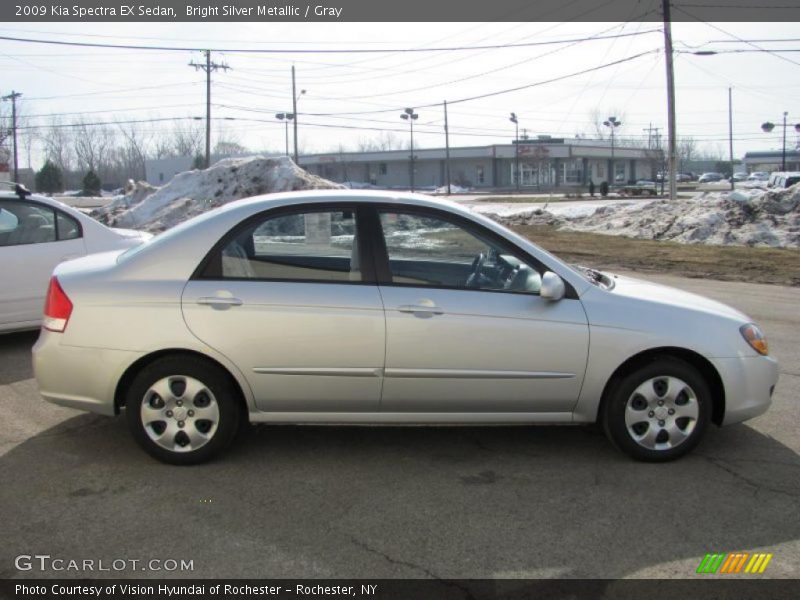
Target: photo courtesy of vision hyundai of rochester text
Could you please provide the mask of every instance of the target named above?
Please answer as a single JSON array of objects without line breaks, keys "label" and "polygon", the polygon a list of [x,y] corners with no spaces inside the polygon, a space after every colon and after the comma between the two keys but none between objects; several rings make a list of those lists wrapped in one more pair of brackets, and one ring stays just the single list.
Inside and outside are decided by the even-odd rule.
[{"label": "photo courtesy of vision hyundai of rochester text", "polygon": [[273,194],[236,201],[200,215],[129,249],[119,248],[64,262],[55,268],[47,293],[42,331],[33,351],[34,369],[42,396],[52,403],[111,416],[124,413],[136,441],[154,457],[172,464],[194,464],[215,457],[233,442],[241,422],[375,424],[470,424],[599,423],[615,446],[639,461],[664,461],[680,457],[696,446],[709,426],[742,422],[768,410],[779,373],[760,328],[745,315],[718,302],[668,287],[570,265],[495,222],[455,204],[409,193],[326,191]]}]

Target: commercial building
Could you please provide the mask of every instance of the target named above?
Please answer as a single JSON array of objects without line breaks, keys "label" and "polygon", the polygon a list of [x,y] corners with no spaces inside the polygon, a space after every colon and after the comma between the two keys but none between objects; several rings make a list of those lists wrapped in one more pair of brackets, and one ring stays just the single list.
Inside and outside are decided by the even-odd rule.
[{"label": "commercial building", "polygon": [[[450,183],[464,187],[497,189],[517,187],[517,163],[521,188],[540,190],[586,187],[592,180],[597,186],[603,181],[611,181],[610,175],[614,170],[616,184],[653,178],[663,165],[662,152],[644,148],[612,147],[608,141],[541,137],[510,144],[450,148]],[[409,149],[371,152],[342,152],[300,155],[300,167],[332,181],[365,183],[381,188],[409,189],[411,180],[411,162]],[[445,148],[414,149],[414,180],[416,189],[431,189],[447,185],[447,152]],[[153,185],[162,186],[178,173],[192,168],[193,160],[189,156],[146,161],[146,180]],[[212,163],[224,157],[212,156]]]},{"label": "commercial building", "polygon": [[[744,163],[748,172],[762,171],[766,172],[781,171],[784,154],[781,150],[768,151],[747,152],[744,157]],[[787,149],[785,153],[786,171],[800,171],[800,150],[791,150]]]},{"label": "commercial building", "polygon": [[[516,188],[517,162],[519,166],[520,187],[542,189],[581,187],[587,186],[591,179],[596,185],[603,181],[611,182],[610,173],[615,171],[615,182],[621,183],[643,179],[653,179],[662,166],[662,152],[645,148],[613,147],[606,141],[543,137],[529,140],[520,140],[520,144],[498,144],[475,147],[458,147],[450,149],[450,182],[455,185],[476,188]],[[371,152],[343,152],[299,156],[300,166],[311,172],[336,182],[365,182],[383,188],[408,188],[411,180],[411,163],[409,149]],[[445,148],[414,149],[414,180],[416,189],[428,189],[443,186],[447,184],[447,152]]]}]

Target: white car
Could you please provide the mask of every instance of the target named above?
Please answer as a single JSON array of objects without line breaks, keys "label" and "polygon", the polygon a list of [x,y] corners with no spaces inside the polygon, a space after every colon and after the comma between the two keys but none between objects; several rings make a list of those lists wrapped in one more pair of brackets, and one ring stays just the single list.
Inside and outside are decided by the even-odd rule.
[{"label": "white car", "polygon": [[695,446],[711,423],[724,426],[757,416],[768,409],[779,372],[761,331],[747,316],[718,302],[660,285],[571,266],[495,222],[454,203],[417,195],[343,190],[276,194],[233,202],[180,224],[133,250],[95,255],[59,265],[52,278],[41,335],[33,350],[34,372],[44,399],[57,404],[111,416],[124,409],[134,438],[152,455],[169,463],[186,464],[207,460],[231,443],[242,420],[275,423],[601,423],[615,445],[639,460],[661,461],[677,458]]},{"label": "white car", "polygon": [[754,172],[747,177],[747,181],[753,183],[763,183],[768,181],[770,176],[768,172]]},{"label": "white car", "polygon": [[0,191],[0,290],[0,332],[5,332],[39,328],[42,320],[42,310],[50,276],[54,268],[61,262],[97,252],[124,249],[137,245],[153,236],[149,233],[109,228],[88,216],[62,203],[47,197],[32,194],[19,186],[15,191]]}]

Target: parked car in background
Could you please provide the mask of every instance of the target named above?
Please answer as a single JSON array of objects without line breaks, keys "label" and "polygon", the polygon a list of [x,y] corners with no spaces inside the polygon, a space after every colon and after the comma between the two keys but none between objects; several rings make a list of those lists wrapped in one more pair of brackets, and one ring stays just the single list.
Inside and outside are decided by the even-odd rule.
[{"label": "parked car in background", "polygon": [[[689,182],[693,180],[691,174],[683,173],[676,173],[676,182],[680,183],[684,183]],[[667,174],[660,172],[656,174],[656,181],[661,182]]]},{"label": "parked car in background", "polygon": [[739,182],[747,180],[748,176],[749,175],[745,172],[737,172],[733,174],[733,179],[735,182]]},{"label": "parked car in background", "polygon": [[775,172],[770,175],[768,187],[773,188],[786,188],[800,182],[800,172]]},{"label": "parked car in background", "polygon": [[761,183],[769,181],[769,173],[765,172],[758,171],[750,174],[747,179],[748,182],[757,183]]},{"label": "parked car in background", "polygon": [[93,253],[132,247],[153,236],[149,233],[109,228],[81,212],[51,198],[32,194],[18,185],[14,190],[0,191],[0,332],[39,328],[42,320],[42,312],[49,279],[54,268],[61,262]]},{"label": "parked car in background", "polygon": [[42,332],[33,350],[34,371],[42,396],[53,403],[110,416],[123,410],[134,438],[148,453],[165,462],[188,465],[209,459],[232,443],[242,420],[273,423],[471,424],[600,423],[614,444],[636,459],[658,462],[677,458],[694,448],[710,424],[728,425],[766,412],[779,372],[760,330],[746,315],[717,302],[673,288],[567,264],[494,221],[457,204],[411,194],[330,190],[267,195],[233,202],[185,222],[128,251],[99,254],[58,265],[51,281]]},{"label": "parked car in background", "polygon": [[698,180],[699,183],[704,183],[719,182],[724,178],[722,174],[713,172],[709,172],[701,175]]}]

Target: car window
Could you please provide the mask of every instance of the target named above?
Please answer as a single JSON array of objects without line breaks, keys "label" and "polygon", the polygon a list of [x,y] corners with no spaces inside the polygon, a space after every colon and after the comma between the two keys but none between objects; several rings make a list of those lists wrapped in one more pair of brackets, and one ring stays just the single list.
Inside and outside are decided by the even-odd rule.
[{"label": "car window", "polygon": [[[0,231],[0,246],[9,246],[51,242],[56,241],[55,217],[55,211],[48,207],[20,202],[9,201],[2,203],[2,209],[13,215],[17,222],[15,227],[7,230]],[[6,218],[7,222],[11,220]]]},{"label": "car window", "polygon": [[541,274],[538,269],[522,260],[513,252],[452,221],[420,213],[385,211],[379,215],[386,245],[393,284],[481,290],[532,293],[538,294],[541,284]]},{"label": "car window", "polygon": [[17,228],[19,223],[18,219],[15,214],[11,212],[4,208],[0,208],[0,234],[10,232]]},{"label": "car window", "polygon": [[356,228],[356,214],[352,211],[310,211],[268,217],[252,225],[228,242],[220,251],[215,268],[223,278],[244,279],[362,282]]},{"label": "car window", "polygon": [[74,218],[58,211],[56,212],[57,226],[57,235],[59,241],[75,239],[81,237],[81,229],[79,223]]}]

